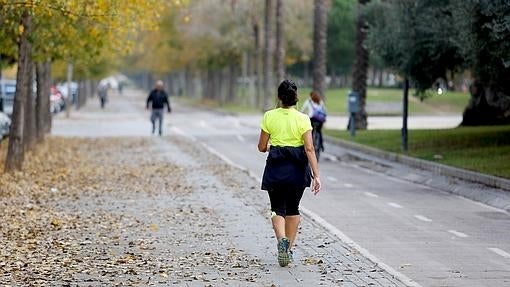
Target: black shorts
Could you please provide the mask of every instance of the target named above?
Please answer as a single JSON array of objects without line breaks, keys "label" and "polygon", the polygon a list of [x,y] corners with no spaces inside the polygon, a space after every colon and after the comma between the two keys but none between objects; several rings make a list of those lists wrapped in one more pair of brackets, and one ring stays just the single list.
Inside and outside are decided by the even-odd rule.
[{"label": "black shorts", "polygon": [[287,189],[273,189],[268,191],[271,206],[271,210],[281,217],[299,215],[299,205],[305,189],[285,188]]}]

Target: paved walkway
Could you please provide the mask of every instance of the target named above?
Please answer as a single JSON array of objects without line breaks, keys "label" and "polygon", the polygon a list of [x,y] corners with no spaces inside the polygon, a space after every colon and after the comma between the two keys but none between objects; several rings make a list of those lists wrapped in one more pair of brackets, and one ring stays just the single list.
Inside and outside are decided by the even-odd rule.
[{"label": "paved walkway", "polygon": [[[0,273],[0,285],[25,285],[102,286],[106,285],[183,286],[406,286],[363,255],[312,220],[304,217],[298,237],[296,262],[285,268],[279,267],[276,260],[276,244],[270,224],[267,195],[259,189],[259,182],[245,172],[225,163],[204,146],[191,139],[176,135],[174,128],[170,136],[156,137],[149,134],[148,114],[143,112],[143,100],[140,94],[127,92],[123,98],[113,96],[105,110],[101,110],[93,102],[80,111],[75,111],[69,119],[58,116],[54,123],[54,134],[67,137],[81,137],[85,139],[60,139],[49,147],[74,156],[63,168],[67,173],[54,189],[42,189],[37,209],[54,217],[42,216],[43,223],[33,218],[36,225],[50,224],[53,229],[41,231],[36,240],[58,247],[53,249],[43,245],[18,253],[16,246],[26,243],[26,239],[17,237],[16,229],[8,223],[3,223],[0,240],[7,243],[0,255],[4,260]],[[15,193],[4,204],[4,213],[20,207]],[[39,261],[41,257],[51,258],[53,264],[47,265]],[[16,221],[25,220],[22,214]]]}]

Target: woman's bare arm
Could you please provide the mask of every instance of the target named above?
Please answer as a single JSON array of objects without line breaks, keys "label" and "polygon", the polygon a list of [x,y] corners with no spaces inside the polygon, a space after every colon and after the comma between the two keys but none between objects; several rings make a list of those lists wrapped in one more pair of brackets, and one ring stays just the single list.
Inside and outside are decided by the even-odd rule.
[{"label": "woman's bare arm", "polygon": [[264,153],[268,151],[268,146],[270,135],[264,131],[262,129],[260,135],[259,139],[258,148],[259,151]]},{"label": "woman's bare arm", "polygon": [[309,130],[303,135],[304,143],[304,147],[310,166],[312,170],[314,181],[313,180],[312,191],[315,195],[316,194],[320,191],[321,187],[320,176],[317,159],[315,154],[315,150],[313,144],[312,134],[311,130]]}]

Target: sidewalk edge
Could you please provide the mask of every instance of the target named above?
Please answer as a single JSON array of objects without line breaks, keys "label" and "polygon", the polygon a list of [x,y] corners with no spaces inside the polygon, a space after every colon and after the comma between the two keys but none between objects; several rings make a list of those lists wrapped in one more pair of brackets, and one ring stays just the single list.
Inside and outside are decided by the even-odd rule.
[{"label": "sidewalk edge", "polygon": [[[419,159],[404,155],[385,151],[375,148],[324,135],[324,137],[327,142],[340,146],[348,150],[352,150],[386,160],[403,164],[411,167],[429,171],[435,174],[455,178],[474,183],[482,184],[491,187],[500,189],[505,191],[510,192],[510,180],[495,176],[480,173],[464,169],[449,166],[442,164]],[[349,153],[349,154],[359,158],[362,157],[357,154]]]}]

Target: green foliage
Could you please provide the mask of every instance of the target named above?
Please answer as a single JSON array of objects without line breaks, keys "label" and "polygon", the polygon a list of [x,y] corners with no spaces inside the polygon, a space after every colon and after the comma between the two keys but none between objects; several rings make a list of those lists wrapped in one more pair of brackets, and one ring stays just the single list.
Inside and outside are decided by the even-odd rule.
[{"label": "green foliage", "polygon": [[396,0],[389,2],[375,1],[370,5],[368,10],[370,22],[369,37],[369,43],[372,48],[388,66],[396,70],[400,75],[409,77],[413,81],[418,93],[422,93],[432,86],[438,78],[446,79],[447,72],[457,70],[462,64],[462,56],[452,40],[452,33],[454,32],[453,17],[450,9],[452,0]]},{"label": "green foliage", "polygon": [[333,0],[328,13],[328,19],[327,60],[328,70],[334,70],[335,73],[344,74],[349,73],[353,64],[354,52],[355,32],[356,10],[356,0]]},{"label": "green foliage", "polygon": [[506,0],[403,0],[384,1],[379,0],[372,3],[368,10],[370,22],[369,43],[373,51],[381,57],[385,64],[394,69],[403,76],[409,76],[420,93],[431,87],[438,78],[446,79],[446,72],[472,68],[475,77],[485,85],[506,93],[510,91],[510,15],[510,2]]},{"label": "green foliage", "polygon": [[510,1],[506,0],[470,0],[460,1],[458,0],[453,2],[452,9],[453,18],[456,24],[456,32],[454,36],[458,48],[464,56],[469,66],[473,68],[473,71],[478,80],[498,90],[506,92],[507,96],[510,92],[510,66]]}]

